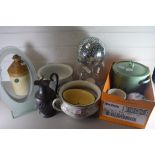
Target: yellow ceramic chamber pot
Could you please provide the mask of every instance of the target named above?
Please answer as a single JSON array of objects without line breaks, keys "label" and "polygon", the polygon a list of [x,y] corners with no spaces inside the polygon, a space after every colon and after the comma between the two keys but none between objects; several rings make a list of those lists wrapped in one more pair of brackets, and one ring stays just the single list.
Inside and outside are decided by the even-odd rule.
[{"label": "yellow ceramic chamber pot", "polygon": [[25,65],[22,59],[21,61],[21,57],[17,55],[14,55],[13,58],[14,61],[13,62],[8,69],[8,73],[10,77],[14,91],[16,95],[21,96],[26,96],[28,94],[29,86],[30,79],[29,74],[29,73],[26,63]]}]

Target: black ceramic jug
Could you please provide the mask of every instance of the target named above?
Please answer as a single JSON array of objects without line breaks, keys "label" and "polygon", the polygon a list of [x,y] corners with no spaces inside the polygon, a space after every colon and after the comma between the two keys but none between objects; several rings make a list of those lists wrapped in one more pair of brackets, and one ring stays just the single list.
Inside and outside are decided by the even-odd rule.
[{"label": "black ceramic jug", "polygon": [[[52,104],[53,101],[56,97],[58,86],[59,77],[58,76],[56,73],[52,73],[50,77],[50,80],[44,80],[43,76],[41,80],[38,80],[34,81],[34,85],[38,85],[39,86],[39,90],[36,92],[35,97],[37,106],[41,114],[42,113],[46,118],[51,117],[56,114],[56,111],[53,109]],[[55,90],[52,90],[49,85],[50,85],[50,82],[54,81],[53,77],[54,78],[55,76],[56,84]]]},{"label": "black ceramic jug", "polygon": [[154,85],[155,83],[155,69],[154,67],[152,78]]}]

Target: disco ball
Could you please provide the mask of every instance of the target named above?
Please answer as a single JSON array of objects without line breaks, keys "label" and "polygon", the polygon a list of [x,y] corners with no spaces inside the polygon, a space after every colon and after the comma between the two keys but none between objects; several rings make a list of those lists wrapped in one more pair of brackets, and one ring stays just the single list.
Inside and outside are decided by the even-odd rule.
[{"label": "disco ball", "polygon": [[103,44],[98,38],[93,37],[90,37],[83,39],[80,43],[78,51],[78,61],[82,63],[87,64],[98,62],[103,60],[105,56],[105,48]]}]

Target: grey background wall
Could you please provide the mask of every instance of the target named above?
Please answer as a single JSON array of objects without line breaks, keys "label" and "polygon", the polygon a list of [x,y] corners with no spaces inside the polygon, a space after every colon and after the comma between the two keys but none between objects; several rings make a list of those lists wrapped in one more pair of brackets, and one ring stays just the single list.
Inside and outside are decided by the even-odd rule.
[{"label": "grey background wall", "polygon": [[0,27],[0,48],[7,46],[16,46],[25,52],[27,56],[31,59],[36,69],[36,70],[43,65],[51,62],[56,63],[60,62],[70,64],[75,67],[76,57],[77,51],[80,40],[86,37],[91,36],[97,37],[102,40],[105,45],[106,49],[106,55],[105,64],[108,70],[110,62],[117,60],[124,59],[131,60],[135,60],[144,64],[150,67],[151,73],[155,65],[155,27],[110,27],[106,26],[100,27],[94,26],[96,27],[54,27]]}]

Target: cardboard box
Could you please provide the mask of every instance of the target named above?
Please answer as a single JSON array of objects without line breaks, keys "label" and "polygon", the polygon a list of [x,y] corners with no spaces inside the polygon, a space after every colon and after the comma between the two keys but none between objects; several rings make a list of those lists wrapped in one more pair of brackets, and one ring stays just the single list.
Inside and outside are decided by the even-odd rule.
[{"label": "cardboard box", "polygon": [[152,81],[150,82],[145,90],[144,95],[147,99],[148,100],[125,100],[119,97],[112,95],[110,95],[106,93],[111,87],[111,83],[112,69],[111,69],[108,75],[102,92],[100,108],[99,119],[109,121],[114,123],[118,123],[124,125],[130,126],[136,128],[145,128],[146,125],[148,121],[150,115],[155,105],[153,90]]}]

